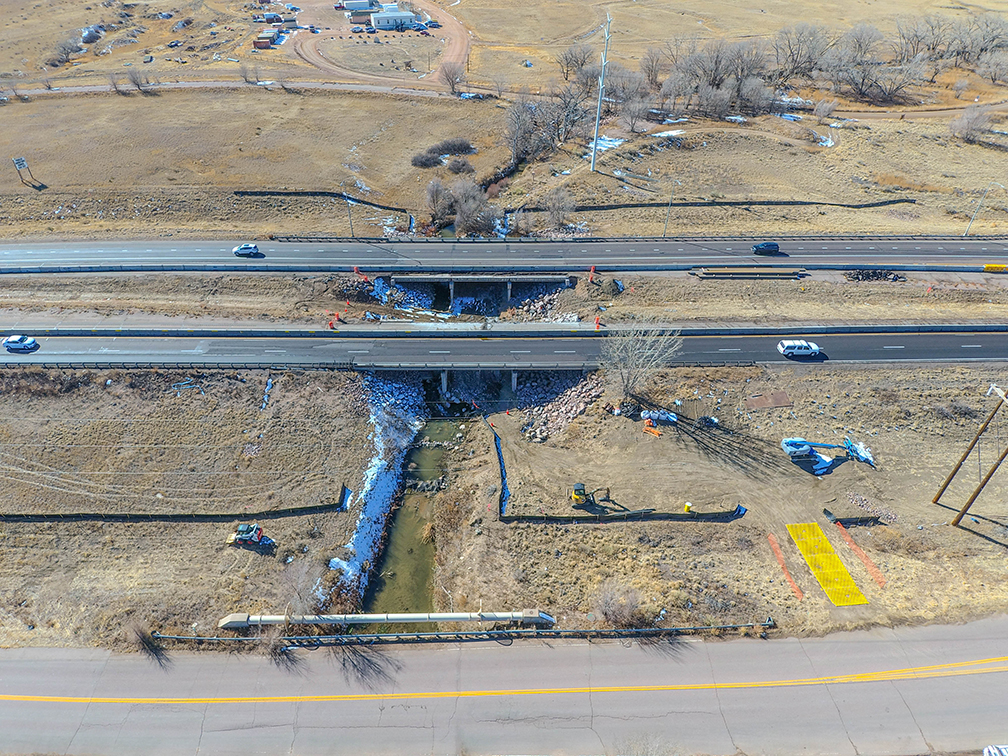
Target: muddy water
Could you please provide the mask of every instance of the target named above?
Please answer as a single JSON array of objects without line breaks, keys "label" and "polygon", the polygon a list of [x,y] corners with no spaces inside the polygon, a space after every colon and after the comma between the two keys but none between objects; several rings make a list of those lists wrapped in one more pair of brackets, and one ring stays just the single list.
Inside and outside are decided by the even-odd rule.
[{"label": "muddy water", "polygon": [[[435,551],[433,542],[424,542],[423,535],[431,516],[431,500],[426,493],[407,493],[402,498],[392,520],[387,543],[378,567],[378,574],[371,580],[364,602],[364,611],[371,613],[408,612],[433,612],[432,584]],[[442,463],[445,449],[441,447],[416,447],[407,454],[405,480],[434,480],[442,474]],[[448,420],[429,421],[419,434],[419,438],[426,437],[433,441],[450,441],[457,432],[457,422]],[[429,625],[396,626],[394,630],[422,632],[436,629]]]}]

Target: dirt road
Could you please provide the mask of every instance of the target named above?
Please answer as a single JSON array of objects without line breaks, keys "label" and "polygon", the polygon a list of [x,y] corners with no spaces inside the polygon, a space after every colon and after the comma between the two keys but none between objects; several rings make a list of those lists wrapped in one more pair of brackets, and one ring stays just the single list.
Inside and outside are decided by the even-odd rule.
[{"label": "dirt road", "polygon": [[[421,89],[434,90],[445,89],[440,77],[441,67],[447,62],[465,64],[470,52],[470,33],[458,20],[434,4],[425,2],[415,2],[416,6],[442,25],[437,35],[446,37],[447,43],[442,53],[438,67],[421,79],[409,84]],[[347,80],[380,84],[388,86],[402,86],[402,82],[392,77],[366,73],[342,66],[324,55],[319,49],[320,35],[302,34],[295,36],[293,50],[298,58],[321,70]],[[305,6],[302,13],[302,23],[315,23],[321,25],[331,18],[334,12],[329,2],[316,2]]]}]

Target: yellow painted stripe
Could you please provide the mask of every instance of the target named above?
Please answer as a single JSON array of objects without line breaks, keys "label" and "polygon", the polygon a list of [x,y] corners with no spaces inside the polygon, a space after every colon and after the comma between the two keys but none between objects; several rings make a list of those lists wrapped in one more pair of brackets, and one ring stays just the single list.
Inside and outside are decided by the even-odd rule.
[{"label": "yellow painted stripe", "polygon": [[868,600],[863,595],[842,563],[818,523],[788,524],[787,529],[810,569],[831,601],[837,606],[845,606],[867,604]]},{"label": "yellow painted stripe", "polygon": [[228,697],[152,698],[55,696],[0,694],[0,701],[51,703],[111,704],[156,704],[169,705],[192,704],[234,703],[358,702],[421,699],[471,698],[616,693],[663,692],[775,688],[865,683],[964,676],[1008,672],[1008,656],[979,660],[891,670],[824,677],[783,680],[640,686],[608,686],[563,688],[404,692],[396,693]]},{"label": "yellow painted stripe", "polygon": [[1002,273],[1006,272],[1007,266],[1003,264],[986,264],[984,267],[985,272],[998,273]]}]

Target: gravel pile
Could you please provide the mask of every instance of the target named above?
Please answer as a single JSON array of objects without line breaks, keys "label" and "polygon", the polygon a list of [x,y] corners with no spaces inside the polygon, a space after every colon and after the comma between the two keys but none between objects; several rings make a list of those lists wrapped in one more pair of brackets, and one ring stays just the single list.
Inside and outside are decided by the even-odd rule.
[{"label": "gravel pile", "polygon": [[534,379],[519,389],[519,397],[525,407],[524,412],[527,421],[522,430],[526,440],[542,444],[552,435],[562,432],[576,417],[584,413],[589,405],[604,394],[601,378],[595,373],[578,381],[573,385],[558,392],[558,384],[566,380],[563,376],[556,378],[544,377]]},{"label": "gravel pile", "polygon": [[897,514],[886,508],[874,504],[868,499],[862,495],[851,492],[848,492],[848,498],[851,503],[863,509],[872,515],[878,517],[881,521],[890,523],[895,522],[898,518]]}]

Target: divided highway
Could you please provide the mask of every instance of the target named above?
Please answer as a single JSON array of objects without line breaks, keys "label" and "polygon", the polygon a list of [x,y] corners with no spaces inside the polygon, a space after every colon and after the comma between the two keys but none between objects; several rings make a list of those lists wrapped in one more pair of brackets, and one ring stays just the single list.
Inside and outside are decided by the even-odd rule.
[{"label": "divided highway", "polygon": [[[436,337],[420,336],[399,338],[339,337],[249,337],[227,336],[201,338],[116,336],[91,337],[71,336],[40,337],[41,349],[31,354],[0,354],[0,362],[8,364],[186,364],[232,365],[274,367],[350,363],[359,369],[584,369],[598,366],[601,337],[573,335],[566,337]],[[815,336],[825,355],[821,361],[842,362],[948,362],[1008,360],[1008,332],[893,334],[842,334]],[[751,362],[781,363],[788,361],[775,350],[781,335],[765,336],[686,337],[679,360],[685,364]]]},{"label": "divided highway", "polygon": [[420,271],[570,272],[594,266],[599,270],[648,271],[687,269],[695,266],[768,264],[791,267],[870,265],[970,268],[1007,262],[1008,238],[818,238],[779,239],[784,257],[755,257],[750,250],[752,243],[763,239],[627,239],[562,242],[532,241],[473,241],[443,240],[391,242],[382,240],[259,242],[261,257],[236,259],[230,249],[247,239],[223,241],[164,241],[9,243],[0,244],[0,273],[25,272],[72,272],[98,268],[129,271],[194,269],[201,270],[351,271],[356,266],[367,272]]}]

